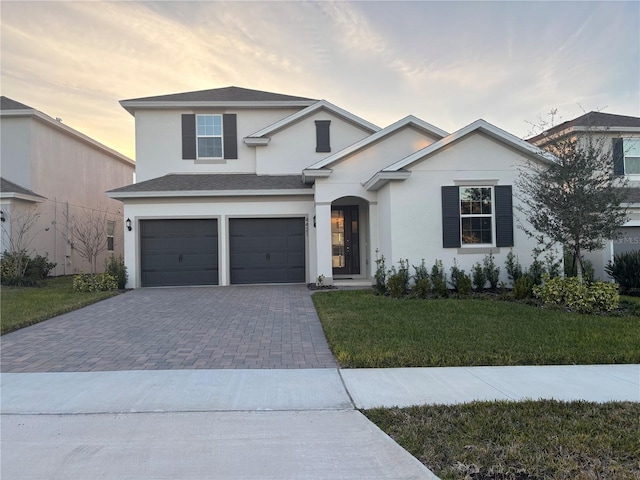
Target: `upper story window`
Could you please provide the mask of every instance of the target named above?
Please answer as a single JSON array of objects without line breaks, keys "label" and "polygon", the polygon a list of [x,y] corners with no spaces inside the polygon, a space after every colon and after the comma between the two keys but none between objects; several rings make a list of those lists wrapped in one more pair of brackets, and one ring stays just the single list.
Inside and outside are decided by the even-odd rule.
[{"label": "upper story window", "polygon": [[460,198],[461,245],[472,244],[493,244],[493,199],[492,187],[461,187],[459,192]]},{"label": "upper story window", "polygon": [[624,138],[623,141],[624,167],[624,171],[626,175],[640,175],[640,138]]},{"label": "upper story window", "polygon": [[197,146],[197,158],[223,158],[223,140],[222,115],[196,115]]},{"label": "upper story window", "polygon": [[106,231],[107,235],[107,250],[110,251],[114,251],[114,246],[115,226],[115,222],[113,221],[107,221]]},{"label": "upper story window", "polygon": [[181,114],[182,138],[182,158],[186,160],[200,160],[204,163],[210,162],[215,163],[230,159],[238,159],[237,127],[236,114]]}]

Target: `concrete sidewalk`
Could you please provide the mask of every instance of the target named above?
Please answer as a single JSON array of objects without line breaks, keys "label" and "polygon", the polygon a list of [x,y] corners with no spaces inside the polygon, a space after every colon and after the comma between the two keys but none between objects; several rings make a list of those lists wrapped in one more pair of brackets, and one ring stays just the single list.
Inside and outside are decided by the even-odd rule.
[{"label": "concrete sidewalk", "polygon": [[16,479],[49,478],[81,479],[92,478],[123,479],[431,479],[438,478],[363,416],[356,408],[420,404],[462,403],[477,400],[513,400],[548,398],[597,401],[640,401],[640,365],[600,365],[584,366],[424,368],[401,369],[201,370],[29,373],[4,373],[1,377],[1,477]]}]

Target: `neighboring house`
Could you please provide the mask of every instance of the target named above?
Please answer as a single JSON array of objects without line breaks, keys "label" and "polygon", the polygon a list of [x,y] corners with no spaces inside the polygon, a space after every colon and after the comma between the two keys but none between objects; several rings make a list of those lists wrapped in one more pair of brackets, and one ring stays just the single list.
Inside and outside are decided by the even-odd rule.
[{"label": "neighboring house", "polygon": [[603,250],[585,253],[584,258],[592,262],[597,279],[612,281],[603,268],[613,259],[615,254],[631,251],[640,250],[640,118],[599,112],[590,112],[551,128],[527,140],[531,143],[542,148],[554,139],[572,136],[579,138],[588,134],[603,138],[603,145],[608,148],[613,160],[614,172],[628,181],[628,193],[626,205],[628,209],[628,220],[620,231],[621,237],[609,242]]},{"label": "neighboring house", "polygon": [[90,266],[77,253],[77,239],[70,233],[69,222],[83,219],[85,212],[104,213],[105,225],[96,225],[104,230],[107,249],[98,259],[98,267],[101,268],[107,255],[124,253],[122,237],[122,204],[109,198],[104,191],[132,183],[136,163],[130,159],[37,110],[2,95],[0,104],[1,160],[0,200],[2,213],[2,251],[9,249],[9,236],[15,240],[24,222],[31,218],[37,220],[28,233],[28,253],[45,255],[57,265],[52,275],[60,275],[90,271]]},{"label": "neighboring house", "polygon": [[481,119],[451,134],[410,115],[382,129],[324,100],[317,100],[232,87],[218,89],[121,101],[121,105],[135,117],[136,133],[137,184],[108,191],[109,196],[124,202],[124,216],[132,227],[125,232],[125,255],[130,287],[174,285],[308,282],[372,284],[378,259],[384,256],[388,268],[404,259],[417,266],[424,259],[429,269],[435,260],[442,260],[448,272],[455,259],[466,272],[492,252],[505,280],[504,260],[512,248],[526,268],[536,244],[514,225],[519,221],[514,192],[517,167],[531,161],[547,161],[547,153]]}]

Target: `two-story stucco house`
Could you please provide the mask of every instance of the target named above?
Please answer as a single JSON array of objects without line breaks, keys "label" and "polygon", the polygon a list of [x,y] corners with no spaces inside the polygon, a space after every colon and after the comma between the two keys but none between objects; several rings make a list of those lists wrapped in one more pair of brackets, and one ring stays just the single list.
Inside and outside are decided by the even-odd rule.
[{"label": "two-story stucco house", "polygon": [[536,244],[517,228],[516,198],[513,191],[518,166],[528,161],[548,161],[544,151],[480,119],[452,134],[410,115],[383,129],[324,100],[317,100],[232,87],[211,90],[126,100],[120,104],[135,117],[137,173],[138,183],[109,191],[109,196],[124,202],[124,215],[130,227],[125,232],[125,259],[130,275],[130,287],[173,285],[303,282],[316,283],[321,276],[326,284],[348,281],[371,284],[376,268],[376,259],[384,255],[388,267],[404,259],[417,266],[423,258],[429,267],[438,258],[448,270],[455,260],[467,271],[491,252],[500,266],[512,248],[526,267]]},{"label": "two-story stucco house", "polygon": [[85,211],[104,212],[104,230],[106,251],[98,258],[98,268],[102,267],[106,255],[121,255],[124,251],[122,235],[122,204],[108,197],[104,191],[132,183],[136,164],[130,159],[62,123],[31,107],[3,96],[0,103],[1,161],[0,199],[2,228],[2,251],[8,249],[10,236],[18,235],[26,219],[35,217],[36,221],[28,233],[31,241],[27,253],[45,255],[57,265],[52,275],[74,274],[81,271],[90,272],[91,266],[78,254],[77,245],[68,221],[82,219]]},{"label": "two-story stucco house", "polygon": [[551,141],[567,137],[574,137],[578,139],[587,134],[602,138],[602,143],[612,157],[615,174],[626,178],[629,190],[627,198],[628,220],[622,229],[620,238],[609,242],[603,250],[592,252],[585,252],[584,258],[588,260],[593,264],[596,277],[602,280],[611,280],[603,269],[613,258],[615,254],[631,251],[640,250],[640,118],[599,112],[589,112],[583,115],[555,126],[527,140],[531,143],[542,148]]}]

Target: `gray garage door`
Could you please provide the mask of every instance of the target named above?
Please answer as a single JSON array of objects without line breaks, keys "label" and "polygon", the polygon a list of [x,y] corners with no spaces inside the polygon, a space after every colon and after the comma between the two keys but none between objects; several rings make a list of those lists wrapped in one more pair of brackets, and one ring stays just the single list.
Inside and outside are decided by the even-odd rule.
[{"label": "gray garage door", "polygon": [[213,219],[181,219],[177,220],[140,220],[141,286],[214,285],[218,284],[218,243],[217,220]]},{"label": "gray garage door", "polygon": [[303,218],[268,218],[264,219],[229,219],[231,284],[278,283],[300,283],[305,282],[305,222]]}]

